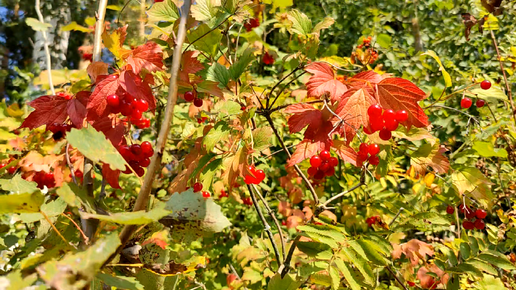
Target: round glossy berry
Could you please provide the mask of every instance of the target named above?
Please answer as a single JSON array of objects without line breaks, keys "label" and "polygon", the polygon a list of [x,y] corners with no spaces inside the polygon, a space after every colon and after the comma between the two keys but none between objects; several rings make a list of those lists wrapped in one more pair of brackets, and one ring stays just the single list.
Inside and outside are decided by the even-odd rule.
[{"label": "round glossy berry", "polygon": [[487,80],[483,80],[485,81],[482,81],[480,85],[483,90],[487,90],[490,89],[491,85],[491,82]]},{"label": "round glossy berry", "polygon": [[323,161],[319,168],[319,170],[325,172],[331,168],[333,168],[328,161]]},{"label": "round glossy berry", "polygon": [[145,141],[140,144],[142,152],[142,154],[146,157],[151,157],[154,153],[154,151],[152,145],[149,141]]},{"label": "round glossy berry", "polygon": [[378,144],[373,143],[369,145],[367,149],[367,152],[372,156],[376,155],[380,152],[380,148]]},{"label": "round glossy berry", "polygon": [[465,97],[461,99],[461,106],[463,109],[467,109],[471,107],[472,103],[472,100],[469,98]]},{"label": "round glossy berry", "polygon": [[329,160],[331,156],[329,151],[325,150],[324,150],[320,152],[319,155],[323,162],[324,161],[329,161]]},{"label": "round glossy berry", "polygon": [[316,155],[315,155],[310,158],[310,163],[312,167],[317,168],[321,165],[322,161],[321,157],[320,157]]},{"label": "round glossy berry", "polygon": [[83,172],[80,170],[76,170],[74,173],[76,178],[80,178],[79,179],[83,178]]},{"label": "round glossy berry", "polygon": [[395,115],[395,119],[400,123],[406,121],[408,119],[408,115],[407,111],[403,110],[398,110],[400,111],[396,111]]},{"label": "round glossy berry", "polygon": [[184,93],[184,99],[189,102],[192,102],[193,101],[195,97],[193,92],[191,91],[186,91],[188,92]]},{"label": "round glossy berry", "polygon": [[211,196],[209,192],[205,191],[204,192],[203,190],[202,195],[204,198],[209,198]]},{"label": "round glossy berry", "polygon": [[486,102],[484,101],[486,100],[478,99],[476,102],[476,107],[480,108],[484,106]]},{"label": "round glossy berry", "polygon": [[140,145],[138,144],[133,144],[132,146],[131,144],[130,151],[136,156],[138,156],[142,154],[142,149]]},{"label": "round glossy berry", "polygon": [[202,190],[203,188],[203,187],[202,183],[196,182],[193,186],[193,188],[194,192],[198,192]]},{"label": "round glossy berry", "polygon": [[382,116],[384,121],[386,122],[388,121],[395,120],[395,116],[396,116],[395,112],[393,110],[389,109],[384,111]]},{"label": "round glossy berry", "polygon": [[139,109],[134,109],[131,114],[131,120],[140,120],[142,117],[142,111],[138,110]]},{"label": "round glossy berry", "polygon": [[390,131],[386,129],[382,129],[381,131],[380,129],[379,136],[382,140],[386,141],[391,139],[392,135],[391,131]]},{"label": "round glossy berry", "polygon": [[485,210],[481,209],[477,209],[475,212],[475,216],[479,219],[485,219],[487,215],[487,212]]},{"label": "round glossy berry", "polygon": [[110,107],[118,107],[120,103],[120,101],[118,95],[115,94],[107,96],[107,102]]},{"label": "round glossy berry", "polygon": [[446,209],[447,214],[451,214],[450,215],[454,213],[455,210],[453,206],[449,205],[448,205]]},{"label": "round glossy berry", "polygon": [[145,174],[145,170],[141,167],[137,167],[134,169],[136,173],[139,177],[141,177]]},{"label": "round glossy berry", "polygon": [[359,146],[359,152],[362,153],[366,153],[367,155],[368,151],[368,144],[366,143],[361,143]]},{"label": "round glossy berry", "polygon": [[317,173],[318,169],[315,167],[311,167],[309,169],[308,167],[307,173],[310,175],[308,176],[313,176]]},{"label": "round glossy berry", "polygon": [[325,176],[333,176],[335,173],[335,169],[334,167],[330,167],[326,172],[325,170]]},{"label": "round glossy berry", "polygon": [[143,158],[143,159],[139,161],[139,164],[143,167],[148,167],[150,164],[150,159],[148,158]]},{"label": "round glossy berry", "polygon": [[339,162],[338,158],[334,157],[331,157],[329,162],[331,166],[335,167],[336,166],[340,163]]},{"label": "round glossy berry", "polygon": [[369,164],[376,166],[378,165],[380,160],[378,159],[380,158],[376,155],[372,155],[374,156],[370,156],[369,159]]},{"label": "round glossy berry", "polygon": [[135,108],[136,109],[142,112],[144,112],[148,110],[149,106],[148,102],[143,99],[139,99],[133,104]]},{"label": "round glossy berry", "polygon": [[150,120],[146,118],[142,118],[144,119],[140,119],[135,125],[139,128],[142,129],[149,128],[150,126]]},{"label": "round glossy berry", "polygon": [[314,176],[314,179],[319,180],[323,178],[324,178],[325,174],[323,171],[319,170],[318,170]]},{"label": "round glossy berry", "polygon": [[374,132],[378,131],[382,129],[383,129],[384,125],[384,121],[382,117],[380,116],[381,117],[377,117],[371,118],[369,120],[370,126],[373,131]]},{"label": "round glossy berry", "polygon": [[472,219],[476,217],[476,211],[472,209],[467,209],[469,210],[465,211],[465,214],[466,218],[471,220]]},{"label": "round glossy berry", "polygon": [[194,102],[194,106],[199,107],[201,107],[203,104],[203,100],[199,98],[195,98],[197,99],[194,99],[193,104]]},{"label": "round glossy berry", "polygon": [[120,111],[122,115],[127,116],[131,116],[132,112],[133,112],[133,108],[131,104],[127,102],[122,101],[120,105]]},{"label": "round glossy berry", "polygon": [[17,168],[13,166],[12,166],[7,169],[9,170],[7,170],[10,175],[14,174],[16,172]]},{"label": "round glossy berry", "polygon": [[485,222],[481,219],[477,219],[474,223],[474,227],[479,230],[483,230],[485,227]]},{"label": "round glossy berry", "polygon": [[385,128],[390,131],[394,131],[398,128],[399,122],[395,119],[386,119],[385,122]]},{"label": "round glossy berry", "polygon": [[467,220],[463,222],[463,225],[464,229],[469,230],[471,230],[475,228],[475,226],[473,222],[469,221],[467,221]]},{"label": "round glossy berry", "polygon": [[375,105],[371,105],[368,109],[367,112],[370,118],[380,117],[382,113],[382,109],[380,105],[376,104]]}]

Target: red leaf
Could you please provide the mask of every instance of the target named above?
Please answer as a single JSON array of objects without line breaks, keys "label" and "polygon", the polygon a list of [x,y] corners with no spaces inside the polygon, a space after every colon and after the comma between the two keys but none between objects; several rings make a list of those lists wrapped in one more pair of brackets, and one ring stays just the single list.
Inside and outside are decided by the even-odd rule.
[{"label": "red leaf", "polygon": [[75,126],[75,127],[79,129],[83,127],[83,122],[86,116],[87,112],[85,104],[81,103],[80,100],[76,99],[71,99],[73,100],[70,100],[67,106],[66,111],[69,116],[70,119]]},{"label": "red leaf", "polygon": [[102,175],[106,180],[111,187],[119,189],[121,188],[119,184],[119,180],[120,170],[111,170],[109,164],[104,163],[102,166]]},{"label": "red leaf", "polygon": [[207,93],[216,96],[220,98],[224,98],[223,92],[222,91],[218,86],[218,82],[217,82],[206,80],[203,81],[197,84],[197,91],[203,93]]},{"label": "red leaf", "polygon": [[361,86],[364,84],[376,84],[382,81],[383,78],[377,73],[373,71],[369,70],[369,71],[360,72],[351,78],[348,79],[348,83],[352,86],[360,85]]},{"label": "red leaf", "polygon": [[143,99],[147,101],[149,105],[149,108],[152,112],[156,107],[156,102],[151,89],[149,85],[149,78],[146,78],[144,83],[140,77],[140,76],[135,74],[131,71],[123,71],[120,76],[120,86],[129,94],[138,99]]},{"label": "red leaf", "polygon": [[110,140],[113,145],[116,146],[120,145],[122,143],[125,132],[125,127],[123,122],[114,115],[110,115],[96,120],[91,124],[97,130],[103,132],[107,139]]},{"label": "red leaf", "polygon": [[54,123],[62,123],[66,120],[68,116],[66,108],[69,101],[64,98],[55,96],[42,96],[28,103],[31,107],[35,108],[35,111],[31,112],[27,118],[25,119],[20,128],[28,128],[33,129],[39,127],[43,125],[50,125]]},{"label": "red leaf", "polygon": [[407,121],[401,123],[409,130],[412,125],[419,128],[429,126],[428,118],[421,107],[419,106],[418,101],[422,100],[426,98],[426,94],[414,84],[407,80],[399,78],[388,78],[381,81],[378,85],[378,94],[381,106],[385,109],[391,109],[395,111],[400,110],[406,110],[409,116]]},{"label": "red leaf", "polygon": [[163,249],[165,249],[168,244],[168,240],[169,232],[166,230],[162,231],[153,233],[151,237],[143,242],[142,245],[143,246],[147,245],[148,244],[155,244]]},{"label": "red leaf", "polygon": [[306,139],[299,143],[296,147],[296,149],[287,163],[287,166],[292,166],[301,162],[306,159],[310,158],[314,155],[315,155],[320,151],[324,150],[325,149],[321,149],[321,144],[320,142],[314,143],[310,142],[310,140]]},{"label": "red leaf", "polygon": [[320,62],[313,62],[304,69],[313,74],[310,78],[306,85],[308,92],[308,97],[317,97],[317,98],[329,92],[330,100],[335,101],[343,94],[347,91],[347,86],[341,82],[335,79],[336,76],[333,70],[328,64]]},{"label": "red leaf", "polygon": [[335,111],[342,119],[344,121],[343,126],[346,140],[348,143],[352,141],[357,132],[362,126],[367,127],[369,120],[367,111],[370,106],[377,103],[373,96],[374,92],[371,87],[365,85],[360,86],[362,87],[356,86],[353,87],[344,94]]},{"label": "red leaf", "polygon": [[322,115],[321,111],[309,104],[299,103],[287,107],[285,110],[286,113],[295,113],[288,120],[288,122],[290,133],[295,133],[299,132],[307,126],[312,126],[307,130],[319,128],[322,122]]},{"label": "red leaf", "polygon": [[98,62],[93,62],[89,64],[87,68],[87,72],[90,77],[92,81],[92,83],[95,83],[98,76],[101,75],[108,75],[108,69],[109,65],[108,64],[103,62],[97,61]]},{"label": "red leaf", "polygon": [[352,148],[345,142],[339,140],[335,140],[334,142],[333,140],[333,145],[335,153],[344,161],[350,163],[355,166],[357,166],[357,155],[356,151]]},{"label": "red leaf", "polygon": [[111,75],[98,83],[90,97],[87,107],[88,112],[87,115],[88,120],[95,120],[104,117],[109,113],[109,109],[107,106],[107,96],[111,95],[116,93],[120,86],[119,76],[115,75]]},{"label": "red leaf", "polygon": [[188,51],[182,54],[182,67],[179,73],[179,78],[181,81],[189,83],[189,74],[194,74],[204,69],[204,67],[197,59],[198,54],[199,56],[199,51]]},{"label": "red leaf", "polygon": [[161,49],[156,43],[152,42],[147,42],[146,44],[138,46],[133,50],[132,54],[126,59],[127,63],[131,65],[134,73],[138,75],[143,68],[150,72],[160,71],[163,67],[163,54]]}]

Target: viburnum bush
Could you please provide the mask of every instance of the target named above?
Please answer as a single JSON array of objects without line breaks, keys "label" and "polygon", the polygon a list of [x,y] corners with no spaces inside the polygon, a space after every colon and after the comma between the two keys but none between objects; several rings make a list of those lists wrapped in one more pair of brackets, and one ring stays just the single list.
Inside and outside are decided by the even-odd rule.
[{"label": "viburnum bush", "polygon": [[[88,29],[75,25],[71,29],[92,32],[94,41],[88,67],[65,82],[47,82],[48,93],[28,102],[28,108],[2,103],[0,179],[2,277],[0,285],[6,289],[106,289],[314,289],[513,289],[516,285],[516,255],[512,252],[516,244],[514,194],[516,130],[515,109],[511,92],[512,69],[505,63],[516,63],[505,44],[497,41],[498,17],[504,16],[501,1],[481,1],[471,13],[462,14],[466,38],[476,35],[493,44],[492,59],[503,70],[470,75],[458,72],[430,49],[418,54],[420,66],[439,71],[435,86],[421,85],[392,73],[382,63],[391,51],[375,44],[385,36],[365,35],[353,46],[349,56],[328,55],[320,36],[339,25],[330,17],[315,20],[286,1],[182,1],[180,7],[172,0],[155,1],[146,8],[146,38],[128,39],[132,28],[116,19],[105,19],[107,0],[98,4],[96,26]],[[281,48],[271,44],[271,35],[287,40]],[[43,23],[31,25],[41,31]]]}]

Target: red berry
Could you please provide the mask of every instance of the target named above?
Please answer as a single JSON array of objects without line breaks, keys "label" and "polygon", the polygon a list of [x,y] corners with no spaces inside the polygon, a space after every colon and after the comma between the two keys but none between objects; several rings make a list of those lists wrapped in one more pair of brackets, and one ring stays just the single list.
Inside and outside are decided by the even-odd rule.
[{"label": "red berry", "polygon": [[123,116],[130,116],[132,114],[133,110],[133,109],[132,105],[124,100],[123,100],[120,105],[120,111]]},{"label": "red berry", "polygon": [[138,128],[142,129],[149,128],[150,126],[150,120],[146,118],[145,118],[138,120],[139,121],[135,124]]},{"label": "red berry", "polygon": [[194,192],[198,192],[202,190],[203,188],[203,187],[202,183],[196,182],[193,186],[193,188]]},{"label": "red berry", "polygon": [[83,178],[83,172],[80,170],[76,170],[74,173],[76,178],[80,178],[79,179]]},{"label": "red berry", "polygon": [[332,168],[329,163],[328,161],[324,161],[319,168],[319,170],[325,172],[329,169]]},{"label": "red berry", "polygon": [[464,97],[461,101],[461,106],[463,109],[467,109],[471,107],[472,103],[472,100],[470,98]]},{"label": "red berry", "polygon": [[141,177],[145,174],[145,170],[141,167],[138,167],[134,168],[135,171],[138,176]]},{"label": "red berry", "polygon": [[385,110],[383,113],[382,117],[385,122],[393,120],[395,120],[395,117],[396,115],[393,110],[389,109],[390,110]]},{"label": "red berry", "polygon": [[482,81],[480,85],[483,90],[486,90],[490,89],[491,85],[490,81],[486,80],[485,80],[483,81]]},{"label": "red berry", "polygon": [[467,221],[467,220],[463,222],[463,225],[464,229],[469,230],[475,229],[474,228],[475,226],[473,222],[469,221]]},{"label": "red berry", "polygon": [[372,155],[374,156],[370,156],[369,159],[369,164],[376,166],[378,165],[380,160],[378,159],[380,158],[376,155]]},{"label": "red berry", "polygon": [[454,213],[455,208],[453,206],[449,205],[448,205],[446,209],[447,214],[451,214],[450,215]]},{"label": "red berry", "polygon": [[361,153],[363,153],[367,154],[368,152],[368,144],[366,143],[361,143],[359,146],[359,152]]},{"label": "red berry", "polygon": [[140,144],[143,156],[146,157],[151,157],[154,153],[154,151],[152,145],[149,141],[145,141]]},{"label": "red berry", "polygon": [[17,168],[13,166],[12,166],[7,169],[9,170],[7,170],[10,175],[14,174],[16,172]]},{"label": "red berry", "polygon": [[127,145],[121,145],[118,149],[119,153],[124,157],[124,159],[128,160],[132,159],[132,153],[129,146]]},{"label": "red berry", "polygon": [[246,106],[241,106],[241,110],[244,111],[246,110]]},{"label": "red berry", "polygon": [[204,198],[209,198],[211,196],[209,192],[205,191],[204,192],[203,190],[202,195]]},{"label": "red berry", "polygon": [[408,119],[408,115],[407,111],[403,110],[398,110],[400,111],[396,111],[395,115],[395,119],[400,123],[406,121]]},{"label": "red berry", "polygon": [[477,219],[474,223],[474,227],[479,230],[483,230],[485,227],[485,222],[481,219]]},{"label": "red berry", "polygon": [[475,213],[476,211],[472,209],[469,209],[465,211],[465,214],[466,218],[471,220],[471,219],[475,218],[476,214]]},{"label": "red berry", "polygon": [[7,164],[3,162],[1,163],[0,164],[0,169],[5,168],[3,167],[7,166]]},{"label": "red berry", "polygon": [[134,109],[131,114],[131,118],[132,122],[134,119],[134,121],[139,120],[142,118],[142,111],[138,110],[139,109]]},{"label": "red berry", "polygon": [[399,124],[397,120],[395,119],[386,119],[385,122],[385,128],[390,131],[395,131],[398,127]]},{"label": "red berry", "polygon": [[143,158],[143,159],[139,161],[139,164],[143,167],[148,167],[150,164],[150,159],[148,158]]},{"label": "red berry", "polygon": [[312,167],[317,168],[321,165],[322,161],[320,156],[315,155],[310,158],[310,163]]},{"label": "red berry", "polygon": [[114,107],[118,107],[120,103],[120,101],[118,95],[114,94],[112,95],[107,96],[107,102],[109,106]]},{"label": "red berry", "polygon": [[476,101],[476,106],[479,108],[483,107],[485,104],[486,103],[485,100],[479,99]]},{"label": "red berry", "polygon": [[148,102],[143,99],[139,99],[133,104],[136,109],[142,112],[143,112],[147,111],[149,107]]},{"label": "red berry", "polygon": [[193,101],[194,105],[194,106],[199,107],[201,107],[203,104],[203,100],[199,98],[197,98]]},{"label": "red berry", "polygon": [[367,151],[371,156],[377,155],[380,151],[380,148],[378,144],[373,143],[369,145]]},{"label": "red berry", "polygon": [[314,175],[314,179],[319,180],[323,178],[324,178],[325,174],[323,171],[319,170],[318,170],[316,174]]},{"label": "red berry", "polygon": [[329,161],[329,160],[331,156],[329,151],[325,150],[319,153],[319,155],[323,161]]},{"label": "red berry", "polygon": [[325,175],[329,177],[329,176],[333,176],[335,173],[335,169],[334,167],[330,167],[326,172],[325,170]]},{"label": "red berry", "polygon": [[384,121],[382,117],[380,116],[381,117],[377,117],[371,118],[369,120],[370,126],[374,133],[375,132],[381,130],[384,126]]},{"label": "red berry", "polygon": [[392,135],[391,131],[390,131],[386,129],[381,129],[383,130],[380,130],[379,136],[382,140],[386,141],[391,139]]},{"label": "red berry", "polygon": [[338,158],[334,157],[331,157],[329,162],[331,166],[335,167],[336,166],[340,163],[339,162]]},{"label": "red berry", "polygon": [[191,102],[193,101],[195,97],[193,92],[192,91],[188,91],[184,93],[184,98],[186,101]]},{"label": "red berry", "polygon": [[318,169],[315,167],[310,167],[307,171],[307,173],[310,175],[308,176],[313,176],[317,173]]},{"label": "red berry", "polygon": [[140,156],[138,155],[142,154],[142,149],[140,145],[138,144],[133,144],[132,146],[131,144],[130,151],[136,156]]},{"label": "red berry", "polygon": [[481,209],[477,209],[475,212],[475,216],[479,219],[485,219],[487,215],[487,212],[485,210]]},{"label": "red berry", "polygon": [[370,118],[373,118],[380,117],[382,113],[382,109],[380,105],[376,104],[375,105],[371,105],[368,109],[367,112]]},{"label": "red berry", "polygon": [[263,170],[259,169],[254,172],[254,174],[257,180],[257,183],[254,184],[258,184],[264,180],[265,176],[265,174]]},{"label": "red berry", "polygon": [[267,52],[265,52],[264,56],[263,54],[263,59],[262,59],[264,64],[266,65],[270,65],[274,63],[274,57],[270,54]]}]

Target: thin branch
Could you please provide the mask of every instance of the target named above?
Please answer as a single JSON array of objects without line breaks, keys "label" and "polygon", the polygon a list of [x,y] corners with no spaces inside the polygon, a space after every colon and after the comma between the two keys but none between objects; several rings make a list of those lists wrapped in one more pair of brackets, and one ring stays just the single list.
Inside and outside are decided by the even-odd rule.
[{"label": "thin branch", "polygon": [[393,271],[389,265],[386,265],[386,268],[391,274],[395,279],[401,286],[404,290],[408,290],[407,288],[397,276]]},{"label": "thin branch", "polygon": [[298,235],[294,240],[291,245],[288,253],[282,266],[282,268],[278,269],[278,273],[281,273],[281,276],[282,278],[290,271],[291,267],[290,265],[293,254],[297,246],[297,244],[302,236],[300,235]]},{"label": "thin branch", "polygon": [[[156,172],[161,165],[161,161],[174,115],[174,108],[177,102],[178,84],[177,80],[182,56],[182,47],[186,37],[186,23],[190,13],[191,0],[185,0],[182,8],[177,37],[176,44],[173,54],[173,59],[170,74],[171,72],[170,84],[168,94],[168,99],[164,119],[158,137],[154,154],[151,159],[151,162],[144,177],[144,181],[139,193],[132,212],[146,210],[153,183],[155,178]],[[129,240],[136,228],[133,224],[124,227],[120,235],[121,245],[117,252],[122,249]],[[108,261],[114,257],[113,255]]]},{"label": "thin branch", "polygon": [[458,112],[467,116],[473,120],[478,124],[480,125],[480,124],[479,120],[475,117],[469,114],[458,109],[442,105],[435,105],[432,107],[437,108],[442,108],[452,110]]},{"label": "thin branch", "polygon": [[266,107],[269,109],[273,106],[276,100],[279,96],[280,95],[277,95],[271,105],[269,107],[269,101],[271,96],[276,88],[285,80],[292,75],[298,70],[302,67],[300,66],[299,66],[294,69],[288,74],[281,79],[280,81],[275,84],[269,93],[267,97],[267,102]]},{"label": "thin branch", "polygon": [[280,238],[282,250],[282,257],[285,257],[286,253],[286,249],[285,242],[281,226],[273,211],[272,211],[267,202],[264,198],[260,193],[256,185],[253,184],[253,188],[256,193],[264,205],[269,215],[273,220],[278,230]]},{"label": "thin branch", "polygon": [[254,206],[258,215],[264,226],[264,230],[267,234],[272,245],[274,253],[276,257],[278,263],[278,267],[280,267],[282,263],[276,244],[274,240],[273,234],[272,234],[270,225],[267,222],[259,206],[258,202],[254,193],[250,185],[247,185],[248,190],[250,194]]},{"label": "thin branch", "polygon": [[[306,176],[303,173],[297,164],[293,165],[297,173],[303,180],[309,189],[311,193],[314,200],[314,205],[318,205],[319,203],[319,199],[315,190],[313,186]],[[266,114],[265,117],[269,123],[273,131],[281,145],[283,149],[287,154],[290,159],[292,155],[286,146],[283,140],[276,129],[272,119],[269,114]]]},{"label": "thin branch", "polygon": [[512,94],[503,64],[495,36],[493,30],[490,30],[491,37],[497,54],[497,58],[499,62],[500,68],[502,72],[505,84],[511,107],[511,108],[513,119],[516,125],[516,108],[515,110]]},{"label": "thin branch", "polygon": [[83,238],[85,244],[88,245],[89,238],[88,240],[88,238],[78,225],[72,218],[67,215],[63,213],[60,214],[65,217],[71,221],[76,227],[79,231],[80,233]]},{"label": "thin branch", "polygon": [[[65,244],[74,246],[68,242],[64,237],[58,230],[53,223],[49,218],[44,212],[40,210],[40,214],[43,215],[43,216],[46,220],[51,226],[56,233],[65,243]],[[74,248],[76,248],[75,245]]]},{"label": "thin branch", "polygon": [[[52,95],[55,95],[55,91],[53,83],[52,74],[51,58],[48,44],[48,40],[46,31],[41,31],[43,37],[44,43],[44,48],[46,59],[47,69],[47,73],[50,89],[52,93]],[[41,12],[40,7],[40,0],[36,0],[35,3],[35,9],[38,16],[40,22],[45,23],[44,18]]]},{"label": "thin branch", "polygon": [[[271,113],[285,108],[294,104],[284,104],[286,105],[282,105],[275,108],[273,108],[269,110]],[[302,103],[300,104],[312,104],[321,103],[325,101],[323,100],[313,100],[315,101],[310,101]]]},{"label": "thin branch", "polygon": [[305,74],[306,74],[306,71],[303,71],[303,72],[296,76],[285,85],[283,87],[279,92],[276,97],[272,103],[270,107],[272,112],[273,111],[275,110],[272,108],[276,101],[286,88],[300,77]]},{"label": "thin branch", "polygon": [[[363,177],[361,177],[361,181],[359,183],[348,190],[340,193],[332,197],[322,204],[318,207],[325,209],[329,203],[355,190],[361,186],[364,185]],[[364,176],[363,173],[362,176]]]},{"label": "thin branch", "polygon": [[78,183],[75,175],[75,171],[72,163],[71,162],[69,154],[69,149],[70,145],[71,144],[67,143],[65,153],[67,164],[70,169],[73,182],[77,185],[78,185]]},{"label": "thin branch", "polygon": [[[205,33],[190,43],[183,51],[187,51],[190,47],[192,45],[202,38],[210,33],[221,26],[223,24],[231,17],[234,15],[232,14],[227,17],[220,23],[216,26]],[[179,38],[179,34],[178,32],[178,36]],[[236,14],[236,11],[235,12]]]},{"label": "thin branch", "polygon": [[403,207],[400,207],[397,213],[394,217],[389,224],[389,227],[392,226],[392,225],[400,215],[401,213],[404,209]]}]

